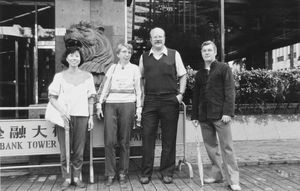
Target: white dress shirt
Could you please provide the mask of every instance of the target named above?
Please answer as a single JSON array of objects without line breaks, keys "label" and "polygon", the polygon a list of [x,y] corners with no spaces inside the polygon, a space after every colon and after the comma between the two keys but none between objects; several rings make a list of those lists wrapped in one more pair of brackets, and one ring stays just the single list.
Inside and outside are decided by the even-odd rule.
[{"label": "white dress shirt", "polygon": [[[180,77],[186,74],[187,73],[182,60],[180,55],[175,49],[175,62],[177,77]],[[162,51],[157,52],[152,49],[150,50],[149,55],[153,54],[153,57],[157,60],[158,60],[164,55],[168,56],[168,51],[165,45],[162,50]],[[142,78],[144,75],[143,57],[143,56],[140,57],[139,66]]]}]

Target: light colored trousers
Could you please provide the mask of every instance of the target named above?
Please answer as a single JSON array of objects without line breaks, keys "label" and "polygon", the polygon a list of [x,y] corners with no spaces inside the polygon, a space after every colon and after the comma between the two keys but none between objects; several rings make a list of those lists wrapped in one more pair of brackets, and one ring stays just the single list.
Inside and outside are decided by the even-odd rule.
[{"label": "light colored trousers", "polygon": [[[225,177],[229,185],[235,184],[239,184],[239,171],[236,159],[234,154],[233,147],[231,128],[230,123],[224,123],[220,120],[209,120],[204,122],[200,122],[204,144],[209,157],[212,163],[212,167],[209,176],[217,180],[221,180]],[[220,143],[221,155],[218,146]],[[223,169],[222,166],[222,161],[223,159]],[[221,161],[221,156],[223,157]],[[218,134],[218,139],[217,137]]]}]

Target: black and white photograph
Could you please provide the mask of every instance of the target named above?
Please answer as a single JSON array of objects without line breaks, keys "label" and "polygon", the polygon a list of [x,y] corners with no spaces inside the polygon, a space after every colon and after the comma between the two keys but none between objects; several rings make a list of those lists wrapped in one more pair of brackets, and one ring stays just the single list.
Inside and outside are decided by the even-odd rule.
[{"label": "black and white photograph", "polygon": [[181,191],[300,191],[300,0],[0,0],[0,191]]}]

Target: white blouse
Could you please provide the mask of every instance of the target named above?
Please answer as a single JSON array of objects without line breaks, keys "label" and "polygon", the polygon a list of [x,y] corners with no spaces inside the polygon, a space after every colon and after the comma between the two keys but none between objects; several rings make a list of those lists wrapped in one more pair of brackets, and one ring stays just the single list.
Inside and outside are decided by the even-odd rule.
[{"label": "white blouse", "polygon": [[93,76],[89,73],[90,77],[85,80],[81,83],[77,85],[72,84],[66,81],[63,77],[63,76],[62,72],[55,74],[54,78],[48,89],[49,91],[49,95],[57,95],[59,104],[60,104],[65,108],[69,115],[74,116],[89,116],[88,104],[88,100],[91,96],[96,94],[96,93]]},{"label": "white blouse", "polygon": [[[140,84],[141,76],[138,66],[133,64],[129,63],[122,67],[121,64],[117,63],[119,64],[113,64],[109,69],[106,74],[107,79],[110,79],[112,76],[111,83],[111,87],[107,87],[109,86],[109,82],[110,80],[105,81],[104,84],[103,90],[100,94],[99,103],[102,103],[104,98],[108,92],[108,96],[106,100],[107,103],[121,103],[136,102],[136,108],[141,111],[141,88]],[[128,92],[126,93],[118,93],[118,91],[122,92],[123,91]]]}]

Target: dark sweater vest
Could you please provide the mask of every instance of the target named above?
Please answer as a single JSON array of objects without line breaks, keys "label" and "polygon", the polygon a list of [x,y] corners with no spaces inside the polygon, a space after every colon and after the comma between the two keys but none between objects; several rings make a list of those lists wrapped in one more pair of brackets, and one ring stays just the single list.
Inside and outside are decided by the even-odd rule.
[{"label": "dark sweater vest", "polygon": [[148,51],[143,54],[143,61],[145,84],[145,94],[148,95],[172,94],[176,94],[177,92],[177,80],[175,60],[175,54],[176,50],[168,49],[168,55],[163,54],[163,56],[158,60],[155,59],[152,54],[150,56]]}]

